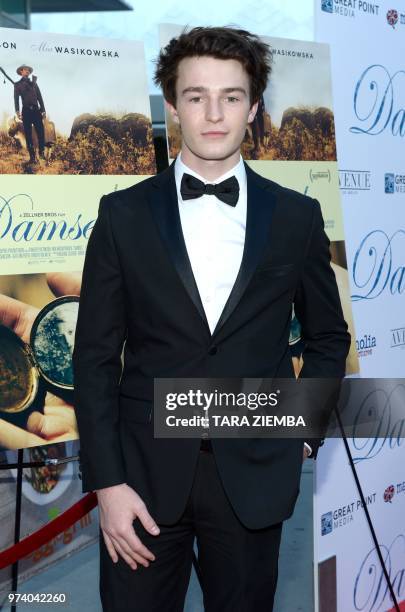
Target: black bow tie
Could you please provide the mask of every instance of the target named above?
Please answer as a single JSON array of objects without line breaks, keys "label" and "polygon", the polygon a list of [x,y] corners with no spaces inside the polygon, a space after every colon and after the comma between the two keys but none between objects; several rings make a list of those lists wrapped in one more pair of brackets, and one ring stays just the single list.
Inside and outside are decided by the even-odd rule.
[{"label": "black bow tie", "polygon": [[197,178],[185,172],[182,177],[180,191],[183,200],[194,199],[202,196],[203,194],[214,195],[220,200],[234,207],[237,204],[239,196],[239,183],[235,176],[233,176],[217,184],[206,184]]}]

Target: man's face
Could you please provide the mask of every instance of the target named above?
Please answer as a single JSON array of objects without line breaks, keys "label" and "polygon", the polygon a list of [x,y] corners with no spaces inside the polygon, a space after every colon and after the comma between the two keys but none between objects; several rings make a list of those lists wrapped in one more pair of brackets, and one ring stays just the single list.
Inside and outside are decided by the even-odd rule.
[{"label": "man's face", "polygon": [[176,108],[167,102],[168,107],[175,122],[180,124],[182,132],[182,152],[186,149],[193,155],[204,160],[224,160],[238,152],[245,135],[246,125],[253,121],[257,108],[257,103],[251,106],[249,99],[249,77],[241,63],[233,59],[225,60],[205,56],[184,58],[178,65],[178,76],[176,84]]},{"label": "man's face", "polygon": [[26,68],[22,68],[21,71],[21,76],[24,77],[28,77],[30,73],[30,71]]}]

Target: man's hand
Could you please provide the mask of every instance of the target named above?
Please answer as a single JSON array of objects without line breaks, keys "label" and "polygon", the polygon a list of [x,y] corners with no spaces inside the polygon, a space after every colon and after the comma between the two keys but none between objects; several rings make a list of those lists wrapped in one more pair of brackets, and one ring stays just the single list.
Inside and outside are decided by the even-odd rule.
[{"label": "man's hand", "polygon": [[[76,419],[73,406],[55,395],[48,391],[46,395],[43,412],[33,411],[28,418],[26,430],[0,419],[0,446],[10,449],[16,449],[42,445],[52,442],[61,442],[78,438]],[[28,343],[33,322],[40,309],[0,293],[0,324],[5,325],[16,333],[24,342]],[[63,295],[80,295],[82,272],[55,272],[46,274],[46,278],[49,288],[56,297]]]},{"label": "man's hand", "polygon": [[135,518],[139,518],[144,528],[152,535],[158,535],[160,530],[149,513],[144,502],[134,490],[126,484],[121,484],[96,490],[99,508],[100,526],[102,530],[105,544],[113,562],[118,562],[118,552],[133,570],[137,569],[137,563],[149,567],[149,561],[154,561],[156,556],[144,545],[136,534],[132,524]]},{"label": "man's hand", "polygon": [[304,445],[303,448],[303,461],[310,456],[310,452],[308,448]]},{"label": "man's hand", "polygon": [[22,115],[21,111],[17,111],[16,114],[19,120],[22,120]]}]

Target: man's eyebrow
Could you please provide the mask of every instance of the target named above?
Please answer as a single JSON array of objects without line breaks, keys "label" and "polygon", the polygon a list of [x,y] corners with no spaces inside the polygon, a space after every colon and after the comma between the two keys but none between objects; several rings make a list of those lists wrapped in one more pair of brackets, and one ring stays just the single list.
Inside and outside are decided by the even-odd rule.
[{"label": "man's eyebrow", "polygon": [[[204,93],[208,91],[208,89],[202,86],[191,86],[186,88],[180,93],[183,95],[187,93],[193,92],[196,93]],[[237,86],[233,87],[229,87],[220,89],[220,90],[223,93],[240,92],[246,95],[248,95],[246,91],[243,87]]]}]

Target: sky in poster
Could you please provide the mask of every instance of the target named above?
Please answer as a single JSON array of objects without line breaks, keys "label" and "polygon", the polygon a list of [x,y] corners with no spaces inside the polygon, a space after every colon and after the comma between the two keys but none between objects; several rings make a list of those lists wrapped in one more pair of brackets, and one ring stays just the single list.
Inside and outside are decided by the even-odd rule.
[{"label": "sky in poster", "polygon": [[[16,50],[0,49],[0,64],[14,81],[20,78],[16,73],[16,68],[23,63],[33,66],[43,98],[48,117],[55,122],[56,130],[69,137],[74,118],[84,113],[111,113],[119,115],[131,112],[141,113],[150,118],[150,111],[146,78],[143,45],[139,42],[102,39],[4,29],[2,34],[3,40],[6,32],[9,39],[15,41],[17,46]],[[14,110],[13,86],[7,81],[0,83],[0,118],[13,115]],[[112,51],[113,57],[106,57],[94,55],[93,51],[104,51]],[[70,50],[69,53],[55,53],[55,47]],[[79,53],[72,53],[70,49],[78,49]],[[85,49],[86,54],[80,54],[80,49]],[[92,55],[87,55],[87,50],[92,51]],[[114,57],[114,53],[118,53],[118,57]]]}]

